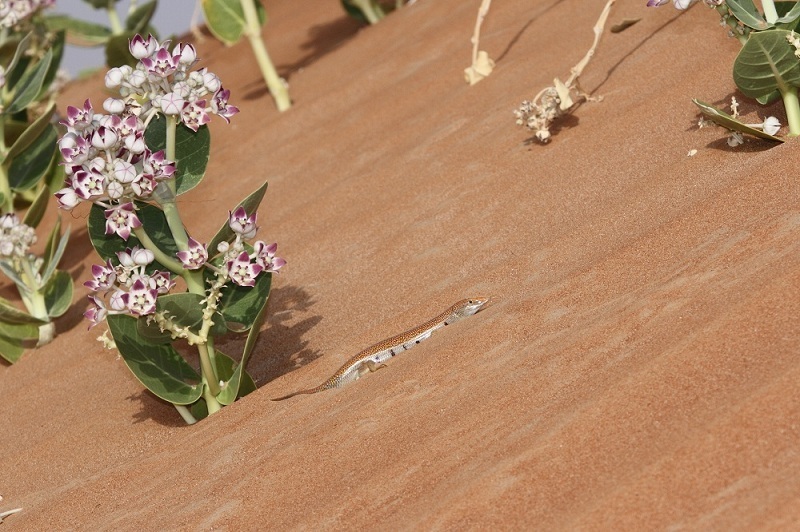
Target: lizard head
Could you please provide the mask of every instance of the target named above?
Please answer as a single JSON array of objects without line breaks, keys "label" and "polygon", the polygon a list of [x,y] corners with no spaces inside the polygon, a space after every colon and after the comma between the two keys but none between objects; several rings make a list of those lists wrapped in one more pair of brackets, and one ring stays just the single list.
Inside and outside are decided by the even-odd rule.
[{"label": "lizard head", "polygon": [[456,304],[454,311],[454,313],[457,317],[461,318],[473,315],[479,311],[490,301],[490,297],[472,297],[474,298],[465,299]]}]

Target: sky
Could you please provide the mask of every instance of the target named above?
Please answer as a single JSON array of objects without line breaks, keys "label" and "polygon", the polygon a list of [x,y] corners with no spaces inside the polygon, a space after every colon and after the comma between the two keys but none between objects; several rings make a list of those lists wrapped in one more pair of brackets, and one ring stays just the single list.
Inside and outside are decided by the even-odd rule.
[{"label": "sky", "polygon": [[[159,0],[153,23],[162,38],[172,34],[182,34],[189,29],[196,4],[195,0]],[[73,77],[83,70],[104,66],[104,54],[102,48],[84,48],[68,45],[62,65]],[[56,0],[55,5],[49,12],[69,15],[76,18],[109,26],[108,18],[105,11],[96,10],[82,0]],[[117,4],[117,10],[121,19],[124,20],[130,5],[130,0],[120,0]],[[142,4],[147,0],[138,0],[138,5]]]}]

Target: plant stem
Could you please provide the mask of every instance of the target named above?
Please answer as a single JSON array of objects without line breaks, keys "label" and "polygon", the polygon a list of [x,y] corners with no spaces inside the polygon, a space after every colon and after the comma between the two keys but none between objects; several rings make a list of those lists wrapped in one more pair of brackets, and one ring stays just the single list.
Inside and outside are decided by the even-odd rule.
[{"label": "plant stem", "polygon": [[216,369],[211,362],[206,344],[198,344],[197,347],[200,357],[201,368],[203,375],[206,379],[208,388],[212,395],[215,397],[220,393],[219,378],[216,372]]},{"label": "plant stem", "polygon": [[382,17],[373,4],[371,0],[351,0],[351,4],[355,6],[360,10],[361,10],[370,25],[378,23]]},{"label": "plant stem", "polygon": [[173,404],[173,405],[184,420],[189,426],[197,422],[196,418],[192,415],[190,411],[186,406]]},{"label": "plant stem", "polygon": [[240,0],[242,8],[246,21],[245,33],[255,56],[263,77],[280,113],[287,110],[291,107],[291,102],[287,88],[284,81],[278,74],[268,54],[261,36],[261,31],[254,0]]},{"label": "plant stem", "polygon": [[773,24],[777,21],[778,15],[773,0],[762,0],[762,6],[764,13],[766,19],[768,23]]},{"label": "plant stem", "polygon": [[179,275],[183,275],[185,272],[182,263],[163,252],[152,240],[147,233],[143,226],[133,229],[133,233],[144,247],[149,250],[152,251],[157,261],[166,267],[173,273]]},{"label": "plant stem", "polygon": [[113,35],[118,35],[123,34],[124,28],[121,22],[118,14],[114,5],[114,1],[110,0],[108,5],[106,9]]},{"label": "plant stem", "polygon": [[781,90],[781,93],[783,100],[790,132],[789,135],[793,137],[800,135],[800,101],[798,98],[798,88],[793,86],[788,86],[785,90]]},{"label": "plant stem", "polygon": [[212,393],[207,384],[204,388],[203,397],[206,401],[209,415],[213,414],[221,410],[222,406],[216,398]]},{"label": "plant stem", "polygon": [[13,212],[13,195],[8,178],[7,168],[5,164],[0,164],[0,195],[2,195],[2,203],[0,203],[0,214],[4,214]]}]

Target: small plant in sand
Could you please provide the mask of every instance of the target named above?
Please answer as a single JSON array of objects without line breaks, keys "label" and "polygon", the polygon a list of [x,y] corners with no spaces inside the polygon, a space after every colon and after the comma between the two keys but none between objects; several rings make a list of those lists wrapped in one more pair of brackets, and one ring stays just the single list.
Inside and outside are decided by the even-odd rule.
[{"label": "small plant in sand", "polygon": [[464,71],[466,81],[472,86],[491,74],[495,65],[494,61],[490,58],[487,52],[479,49],[480,30],[484,20],[487,15],[491,5],[491,0],[482,0],[479,8],[475,26],[471,40],[472,46],[472,64]]},{"label": "small plant in sand", "polygon": [[239,42],[242,36],[246,36],[255,57],[264,80],[275,102],[277,109],[281,112],[288,110],[291,106],[287,82],[279,76],[271,60],[261,36],[261,27],[265,24],[267,17],[263,6],[259,0],[202,0],[201,4],[208,28],[214,36],[227,46],[231,46]]},{"label": "small plant in sand", "polygon": [[49,232],[43,252],[33,253],[33,248],[37,240],[36,229],[43,218],[51,196],[51,187],[63,178],[63,173],[57,164],[56,140],[58,135],[52,120],[55,110],[55,93],[59,85],[58,70],[64,43],[64,34],[49,32],[42,21],[42,9],[53,5],[52,1],[14,1],[0,2],[0,271],[13,282],[26,311],[21,310],[9,300],[0,297],[0,357],[11,363],[16,362],[27,348],[47,344],[55,337],[55,326],[52,320],[68,310],[72,297],[72,282],[68,273],[56,269],[67,243],[68,234],[62,236],[60,223],[56,222]]},{"label": "small plant in sand", "polygon": [[[729,35],[738,39],[742,47],[733,65],[733,78],[736,85],[743,94],[764,105],[782,100],[786,113],[790,136],[800,135],[800,101],[797,96],[800,85],[800,35],[794,33],[800,25],[800,3],[788,1],[761,0],[761,11],[752,0],[701,0],[720,14],[722,25],[728,28]],[[700,108],[705,117],[732,131],[732,138],[746,134],[775,141],[781,141],[775,135],[774,120],[770,120],[770,124],[748,125],[738,120],[736,111],[731,115],[695,98],[694,103]],[[674,0],[675,8],[687,9],[694,0]],[[656,7],[665,4],[668,0],[649,0],[648,6]]]},{"label": "small plant in sand", "polygon": [[[61,207],[69,210],[84,202],[92,203],[88,221],[89,236],[103,263],[92,267],[92,279],[86,282],[91,306],[85,315],[93,326],[105,320],[114,339],[100,338],[110,346],[114,344],[135,376],[155,395],[173,404],[188,424],[215,412],[256,388],[245,368],[265,315],[272,277],[286,262],[275,256],[277,245],[254,239],[257,232],[256,210],[266,192],[266,183],[233,208],[207,245],[187,233],[175,199],[195,187],[203,178],[209,155],[210,137],[206,124],[214,114],[228,121],[239,110],[228,103],[229,94],[216,75],[204,69],[192,70],[197,61],[193,45],[180,43],[170,49],[170,43],[136,36],[130,41],[130,52],[138,61],[135,67],[125,66],[109,70],[105,78],[106,87],[120,94],[103,102],[106,114],[95,112],[88,99],[81,108],[68,107],[67,132],[59,141],[67,176],[64,188],[55,193]],[[213,340],[229,331],[248,334],[239,363],[217,349]],[[196,348],[199,373],[175,349],[180,342]]]},{"label": "small plant in sand", "polygon": [[600,16],[593,29],[594,33],[594,40],[592,46],[581,61],[572,68],[566,82],[561,81],[555,77],[553,86],[544,88],[530,101],[523,101],[519,108],[514,111],[517,125],[524,126],[533,131],[536,139],[542,143],[546,143],[550,141],[552,134],[550,129],[555,121],[565,115],[572,113],[581,102],[594,99],[580,88],[579,77],[594,54],[597,47],[612,6],[615,0],[608,0]]},{"label": "small plant in sand", "polygon": [[150,24],[157,7],[157,0],[152,0],[139,4],[136,0],[132,0],[124,20],[120,16],[116,5],[120,0],[82,0],[97,10],[102,10],[106,12],[110,26],[82,20],[63,14],[54,14],[47,17],[46,22],[51,29],[66,31],[68,41],[71,45],[86,47],[103,47],[105,51],[106,62],[107,66],[121,66],[125,64],[133,64],[130,56],[127,52],[128,41],[133,35],[143,33],[155,33]]}]

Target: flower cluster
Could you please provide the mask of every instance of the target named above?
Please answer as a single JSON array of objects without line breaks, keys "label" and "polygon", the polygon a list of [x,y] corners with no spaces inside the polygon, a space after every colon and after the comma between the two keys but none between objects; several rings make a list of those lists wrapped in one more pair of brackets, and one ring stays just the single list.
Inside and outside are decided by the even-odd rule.
[{"label": "flower cluster", "polygon": [[67,176],[65,186],[55,194],[61,208],[72,209],[82,201],[90,201],[105,208],[106,234],[116,233],[126,241],[133,230],[141,225],[135,213],[134,199],[148,199],[159,182],[174,177],[175,163],[166,159],[163,151],[153,152],[148,149],[144,140],[145,125],[141,119],[125,107],[118,113],[108,115],[95,113],[88,99],[81,110],[70,105],[67,110],[67,118],[62,122],[67,128],[67,132],[59,141],[59,147]]},{"label": "flower cluster", "polygon": [[155,312],[157,295],[167,293],[175,284],[169,273],[156,270],[147,274],[146,267],[154,261],[154,255],[152,251],[137,246],[117,253],[119,264],[114,266],[109,259],[105,265],[92,265],[92,280],[83,283],[92,292],[88,297],[93,305],[83,315],[91,322],[90,327],[98,324],[109,314],[128,314],[134,316],[145,316]]},{"label": "flower cluster", "polygon": [[268,244],[259,240],[253,243],[251,252],[245,245],[245,241],[253,238],[257,231],[257,212],[249,216],[242,206],[229,213],[229,226],[236,236],[232,243],[222,242],[218,247],[217,251],[222,254],[221,267],[217,268],[208,262],[209,255],[207,247],[193,238],[189,238],[189,250],[177,252],[177,257],[187,270],[194,270],[206,266],[212,269],[224,280],[228,279],[240,286],[254,286],[258,275],[263,272],[278,272],[286,263],[285,259],[275,256],[277,249],[277,243]]},{"label": "flower cluster", "polygon": [[554,87],[549,87],[538,94],[534,101],[524,100],[519,108],[513,111],[516,118],[516,124],[524,126],[533,131],[536,137],[540,142],[545,143],[549,141],[551,136],[550,126],[554,120],[563,114],[560,106],[561,102],[557,89]]},{"label": "flower cluster", "polygon": [[105,78],[106,87],[119,90],[122,99],[107,99],[107,107],[118,109],[125,107],[138,107],[136,113],[147,122],[153,114],[160,113],[178,116],[185,125],[195,131],[201,126],[209,122],[211,114],[215,114],[228,121],[239,109],[227,103],[231,92],[224,89],[219,78],[204,68],[196,72],[189,69],[197,62],[196,51],[192,44],[179,43],[169,52],[170,41],[159,43],[152,35],[145,39],[137,34],[130,42],[130,52],[139,62],[135,67],[123,66],[109,70]]},{"label": "flower cluster", "polygon": [[55,4],[55,0],[5,0],[0,2],[0,28],[11,28],[17,25],[21,21],[29,17],[39,10],[51,6]]},{"label": "flower cluster", "polygon": [[21,222],[15,213],[10,213],[0,216],[0,259],[23,258],[27,257],[29,249],[36,241],[36,236],[33,228]]}]

